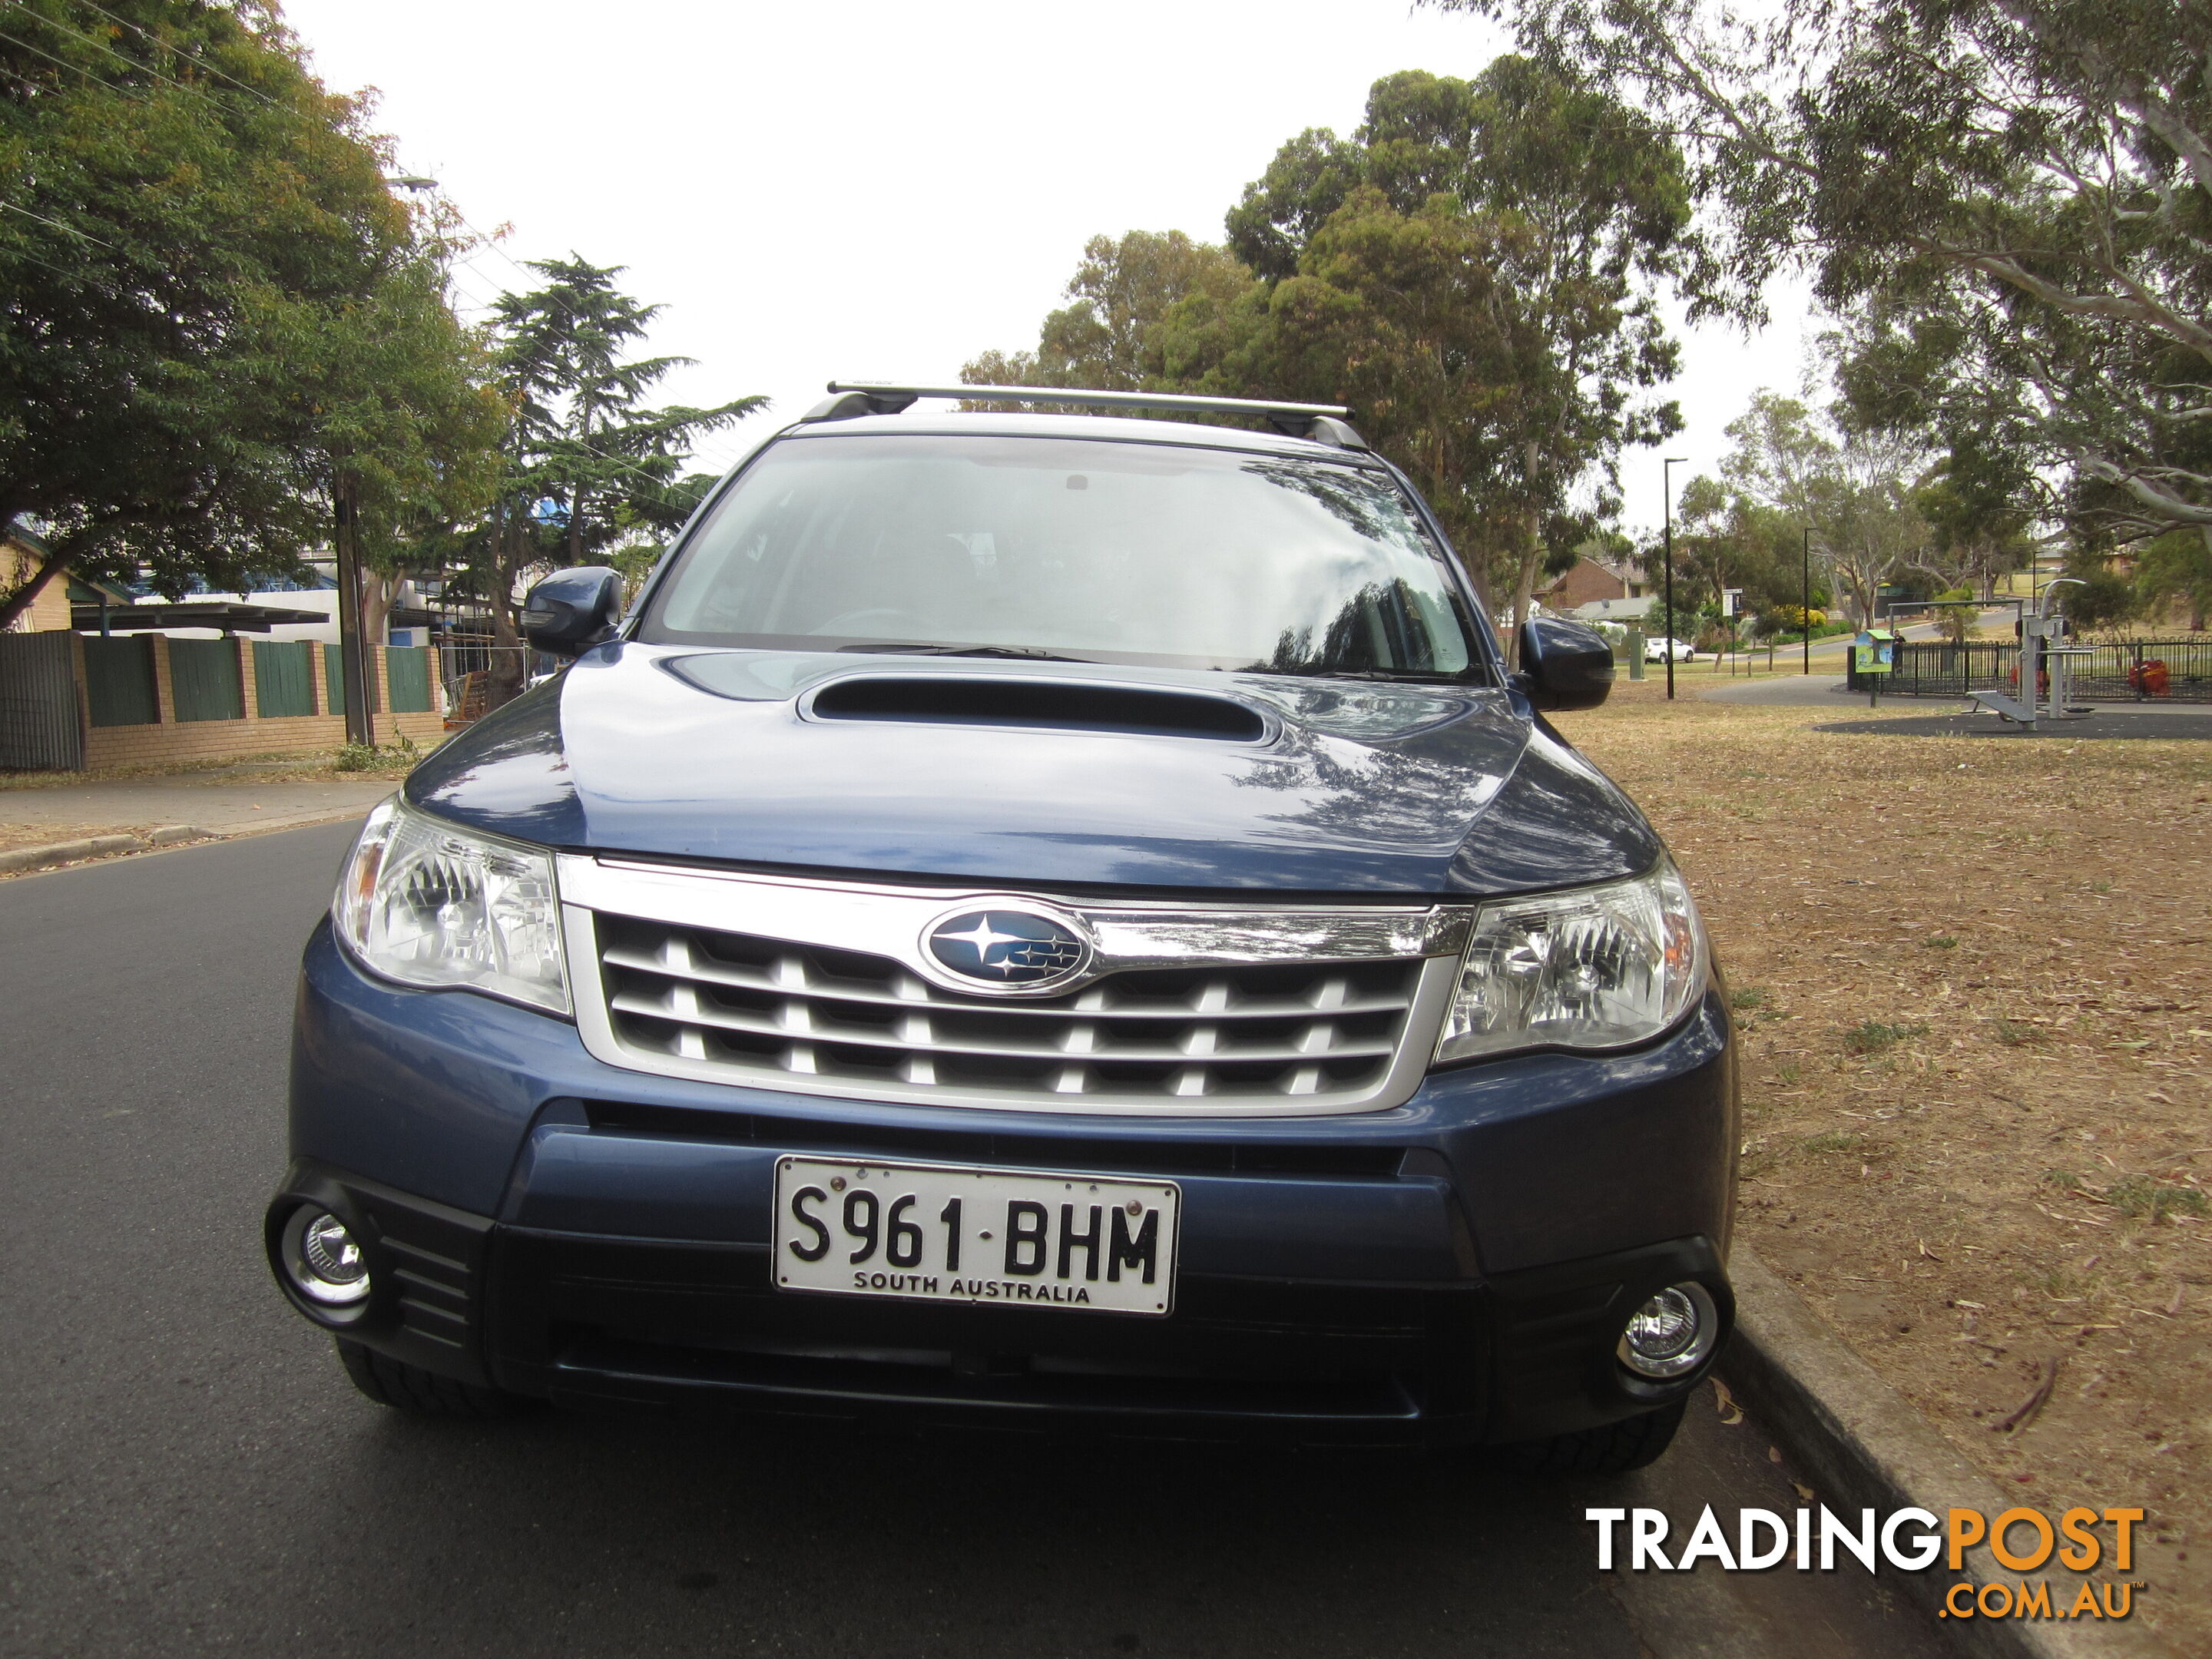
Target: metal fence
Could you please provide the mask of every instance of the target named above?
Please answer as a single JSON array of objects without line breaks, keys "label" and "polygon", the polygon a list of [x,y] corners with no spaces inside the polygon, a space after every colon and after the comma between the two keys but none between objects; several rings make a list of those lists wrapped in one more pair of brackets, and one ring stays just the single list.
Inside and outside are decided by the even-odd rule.
[{"label": "metal fence", "polygon": [[71,653],[76,635],[64,631],[0,634],[0,769],[78,770],[83,766],[83,739]]},{"label": "metal fence", "polygon": [[82,645],[90,725],[98,727],[155,724],[160,720],[160,703],[152,635],[138,635],[112,637],[85,637]]},{"label": "metal fence", "polygon": [[452,636],[437,646],[438,672],[445,689],[448,726],[466,724],[482,717],[501,701],[519,692],[536,675],[555,665],[550,659],[526,647],[501,647],[486,639]]},{"label": "metal fence", "polygon": [[[2066,657],[2069,697],[2084,702],[2212,702],[2212,636],[2189,640],[2146,641],[2096,646],[2093,654]],[[1910,641],[1895,647],[1893,672],[1883,679],[1883,694],[1961,696],[1979,690],[2017,694],[2020,646],[2012,641],[1960,642]]]}]

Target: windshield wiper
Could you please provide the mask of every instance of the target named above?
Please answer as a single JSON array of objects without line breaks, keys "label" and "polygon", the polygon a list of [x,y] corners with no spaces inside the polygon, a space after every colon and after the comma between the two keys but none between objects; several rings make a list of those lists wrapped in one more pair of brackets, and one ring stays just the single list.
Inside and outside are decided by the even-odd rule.
[{"label": "windshield wiper", "polygon": [[918,644],[890,641],[850,644],[836,648],[842,653],[855,653],[999,658],[1073,663],[1088,662],[1094,660],[1058,654],[1038,647],[982,645]]}]

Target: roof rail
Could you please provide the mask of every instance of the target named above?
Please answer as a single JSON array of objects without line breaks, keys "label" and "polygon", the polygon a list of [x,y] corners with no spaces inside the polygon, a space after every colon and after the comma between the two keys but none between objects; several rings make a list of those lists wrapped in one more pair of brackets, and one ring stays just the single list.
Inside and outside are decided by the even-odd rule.
[{"label": "roof rail", "polygon": [[921,398],[970,401],[1057,404],[1108,409],[1139,409],[1260,416],[1286,435],[1305,437],[1340,447],[1364,450],[1370,447],[1342,418],[1351,411],[1345,406],[1152,392],[1069,388],[982,386],[926,386],[832,380],[826,388],[831,395],[799,418],[807,422],[854,418],[863,415],[899,413]]}]

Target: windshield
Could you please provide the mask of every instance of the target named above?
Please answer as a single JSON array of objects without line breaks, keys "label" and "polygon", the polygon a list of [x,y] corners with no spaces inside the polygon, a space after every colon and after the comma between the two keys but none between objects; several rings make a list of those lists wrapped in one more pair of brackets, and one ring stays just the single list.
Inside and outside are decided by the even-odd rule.
[{"label": "windshield", "polygon": [[800,649],[932,650],[1279,672],[1460,676],[1471,666],[1473,626],[1435,548],[1388,474],[1374,469],[1223,449],[1066,438],[916,434],[778,441],[757,459],[694,534],[644,617],[639,637],[650,641]]}]

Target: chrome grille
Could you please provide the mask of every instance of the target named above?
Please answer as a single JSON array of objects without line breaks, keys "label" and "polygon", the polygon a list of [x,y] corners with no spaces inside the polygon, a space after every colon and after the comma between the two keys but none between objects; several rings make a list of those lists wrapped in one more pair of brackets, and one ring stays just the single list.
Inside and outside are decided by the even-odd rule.
[{"label": "chrome grille", "polygon": [[[1289,1115],[1383,1109],[1408,1098],[1419,1085],[1449,994],[1473,908],[1451,905],[1241,907],[1058,901],[1024,895],[788,878],[562,854],[557,860],[578,1030],[588,1053],[612,1066],[693,1080],[857,1099],[1075,1113]],[[1091,941],[1083,975],[1060,991],[971,990],[930,954],[926,941],[945,918],[970,908],[1046,914]]]},{"label": "chrome grille", "polygon": [[729,1068],[770,1088],[795,1076],[901,1084],[910,1089],[1133,1098],[1258,1100],[1367,1093],[1398,1050],[1420,969],[1419,960],[1148,969],[1115,974],[1071,994],[1022,1002],[960,995],[931,986],[890,958],[614,915],[599,919],[600,957],[611,1025],[624,1046]]}]

